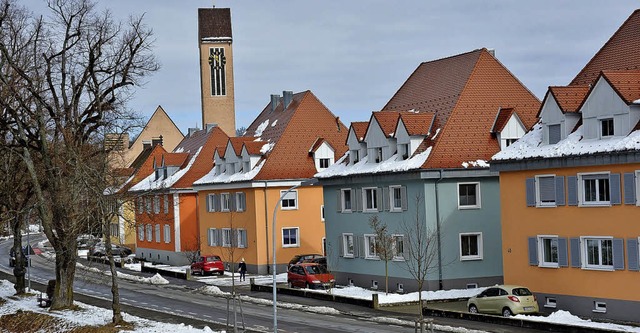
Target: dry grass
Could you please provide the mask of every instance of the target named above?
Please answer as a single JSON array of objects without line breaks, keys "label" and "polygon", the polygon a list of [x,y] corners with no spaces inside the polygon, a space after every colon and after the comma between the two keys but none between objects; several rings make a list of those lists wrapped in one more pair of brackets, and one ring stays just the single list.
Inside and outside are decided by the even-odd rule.
[{"label": "dry grass", "polygon": [[55,332],[78,333],[116,333],[122,330],[130,330],[134,328],[131,324],[127,323],[123,325],[117,326],[110,324],[99,326],[72,326],[65,322],[61,319],[53,317],[47,314],[36,313],[29,311],[19,311],[15,312],[17,313],[0,316],[0,332],[15,333]]}]

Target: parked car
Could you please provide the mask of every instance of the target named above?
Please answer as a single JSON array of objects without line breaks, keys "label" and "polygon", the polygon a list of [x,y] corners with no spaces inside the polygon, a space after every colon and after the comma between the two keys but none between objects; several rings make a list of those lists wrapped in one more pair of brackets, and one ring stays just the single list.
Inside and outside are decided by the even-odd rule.
[{"label": "parked car", "polygon": [[[23,254],[23,266],[26,267],[28,266],[28,262],[27,255],[28,255],[30,251],[32,255],[33,254],[33,250],[29,247],[26,246],[22,248]],[[9,261],[9,265],[10,267],[14,267],[16,263],[16,255],[13,247],[11,247],[9,254],[10,258]]]},{"label": "parked car", "polygon": [[191,270],[193,274],[198,273],[203,276],[212,273],[216,273],[220,275],[224,275],[224,264],[219,256],[215,255],[211,255],[207,256],[201,256],[191,263]]},{"label": "parked car", "polygon": [[290,261],[288,265],[289,268],[293,266],[294,264],[298,264],[307,261],[305,260],[309,260],[317,258],[324,257],[323,255],[319,254],[298,254],[293,257]]},{"label": "parked car", "polygon": [[325,269],[327,269],[327,258],[324,256],[320,257],[318,257],[310,259],[307,259],[302,262],[307,263],[316,263],[322,266],[324,266]]},{"label": "parked car", "polygon": [[77,249],[82,250],[86,249],[90,249],[91,247],[96,245],[100,240],[99,238],[94,236],[90,234],[84,234],[77,237]]},{"label": "parked car", "polygon": [[301,263],[299,264],[295,264],[290,267],[288,271],[287,278],[288,285],[290,288],[295,287],[312,288],[332,288],[335,283],[335,277],[322,265],[315,263]]},{"label": "parked car", "polygon": [[[101,241],[94,245],[89,248],[88,255],[89,256],[101,257],[106,255],[106,244]],[[113,256],[127,257],[132,254],[132,250],[128,247],[116,244],[111,244],[111,251]]]},{"label": "parked car", "polygon": [[500,314],[505,317],[509,317],[514,314],[536,314],[539,310],[537,299],[528,288],[514,285],[496,285],[485,290],[479,294],[469,299],[467,303],[467,307],[470,313],[479,313]]}]

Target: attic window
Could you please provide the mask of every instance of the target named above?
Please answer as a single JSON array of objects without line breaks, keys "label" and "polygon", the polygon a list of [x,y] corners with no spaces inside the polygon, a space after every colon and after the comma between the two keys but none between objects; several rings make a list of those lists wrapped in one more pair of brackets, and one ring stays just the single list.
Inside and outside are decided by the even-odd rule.
[{"label": "attic window", "polygon": [[375,148],[375,163],[379,163],[381,162],[383,158],[382,149],[381,147],[377,147],[379,148]]},{"label": "attic window", "polygon": [[246,173],[250,171],[251,169],[250,163],[249,161],[245,161],[244,163],[243,161],[243,172]]},{"label": "attic window", "polygon": [[508,138],[510,139],[505,139],[505,146],[508,147],[514,143],[519,139],[515,138]]},{"label": "attic window", "polygon": [[329,167],[330,163],[330,159],[328,158],[320,158],[319,161],[319,168],[321,169],[325,169]]},{"label": "attic window", "polygon": [[408,151],[408,144],[399,144],[398,147],[398,156],[400,160],[407,160],[409,156]]},{"label": "attic window", "polygon": [[559,142],[561,138],[561,129],[560,124],[555,124],[553,125],[548,125],[548,140],[549,144],[555,144]]},{"label": "attic window", "polygon": [[604,119],[600,120],[601,126],[601,138],[612,137],[614,134],[614,122],[612,118],[607,118],[609,119]]},{"label": "attic window", "polygon": [[351,158],[352,162],[352,164],[358,163],[360,159],[359,158],[359,151],[357,150],[351,150],[350,153]]}]

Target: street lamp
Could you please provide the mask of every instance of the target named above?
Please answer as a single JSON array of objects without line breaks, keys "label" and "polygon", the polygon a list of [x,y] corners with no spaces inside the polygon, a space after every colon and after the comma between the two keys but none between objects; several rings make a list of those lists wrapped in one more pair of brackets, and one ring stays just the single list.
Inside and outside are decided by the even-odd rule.
[{"label": "street lamp", "polygon": [[[29,292],[31,289],[30,266],[30,253],[31,255],[30,236],[31,231],[30,227],[30,223],[29,219],[33,206],[29,208],[28,213],[26,217],[27,237],[27,254],[26,252],[27,264],[28,287]],[[22,251],[22,248],[19,250]]]},{"label": "street lamp", "polygon": [[317,179],[313,178],[311,179],[305,180],[298,184],[290,188],[281,195],[279,199],[274,208],[272,224],[272,236],[273,248],[272,246],[273,260],[272,270],[273,278],[272,286],[273,298],[273,332],[277,333],[277,310],[276,275],[276,214],[277,210],[285,196],[292,191],[301,186],[309,186],[317,184]]}]

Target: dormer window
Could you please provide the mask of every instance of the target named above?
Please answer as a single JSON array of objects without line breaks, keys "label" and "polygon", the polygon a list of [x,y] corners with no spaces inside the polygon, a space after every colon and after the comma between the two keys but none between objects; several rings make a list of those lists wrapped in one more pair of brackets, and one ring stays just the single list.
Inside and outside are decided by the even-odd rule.
[{"label": "dormer window", "polygon": [[243,161],[243,172],[246,173],[250,171],[251,169],[250,163],[249,161],[245,161],[244,163]]},{"label": "dormer window", "polygon": [[609,119],[604,119],[600,120],[601,136],[601,138],[612,137],[614,134],[614,120],[611,118],[607,118]]},{"label": "dormer window", "polygon": [[375,163],[379,163],[383,160],[382,147],[377,147],[379,148],[375,148]]},{"label": "dormer window", "polygon": [[560,124],[555,124],[553,125],[548,125],[548,138],[549,144],[554,144],[558,143],[561,139],[561,128]]},{"label": "dormer window", "polygon": [[505,141],[505,147],[508,147],[517,141],[519,139],[513,138],[509,138],[511,139],[507,139],[503,140]]},{"label": "dormer window", "polygon": [[359,155],[359,151],[357,150],[351,150],[350,153],[351,159],[353,164],[358,163],[360,160]]},{"label": "dormer window", "polygon": [[329,167],[330,163],[330,159],[328,158],[320,158],[319,161],[319,165],[320,169],[325,169]]},{"label": "dormer window", "polygon": [[165,166],[162,170],[164,178],[166,179],[168,175],[167,173],[167,169]]},{"label": "dormer window", "polygon": [[408,151],[408,144],[399,144],[398,147],[398,156],[399,160],[407,160],[409,156]]}]

